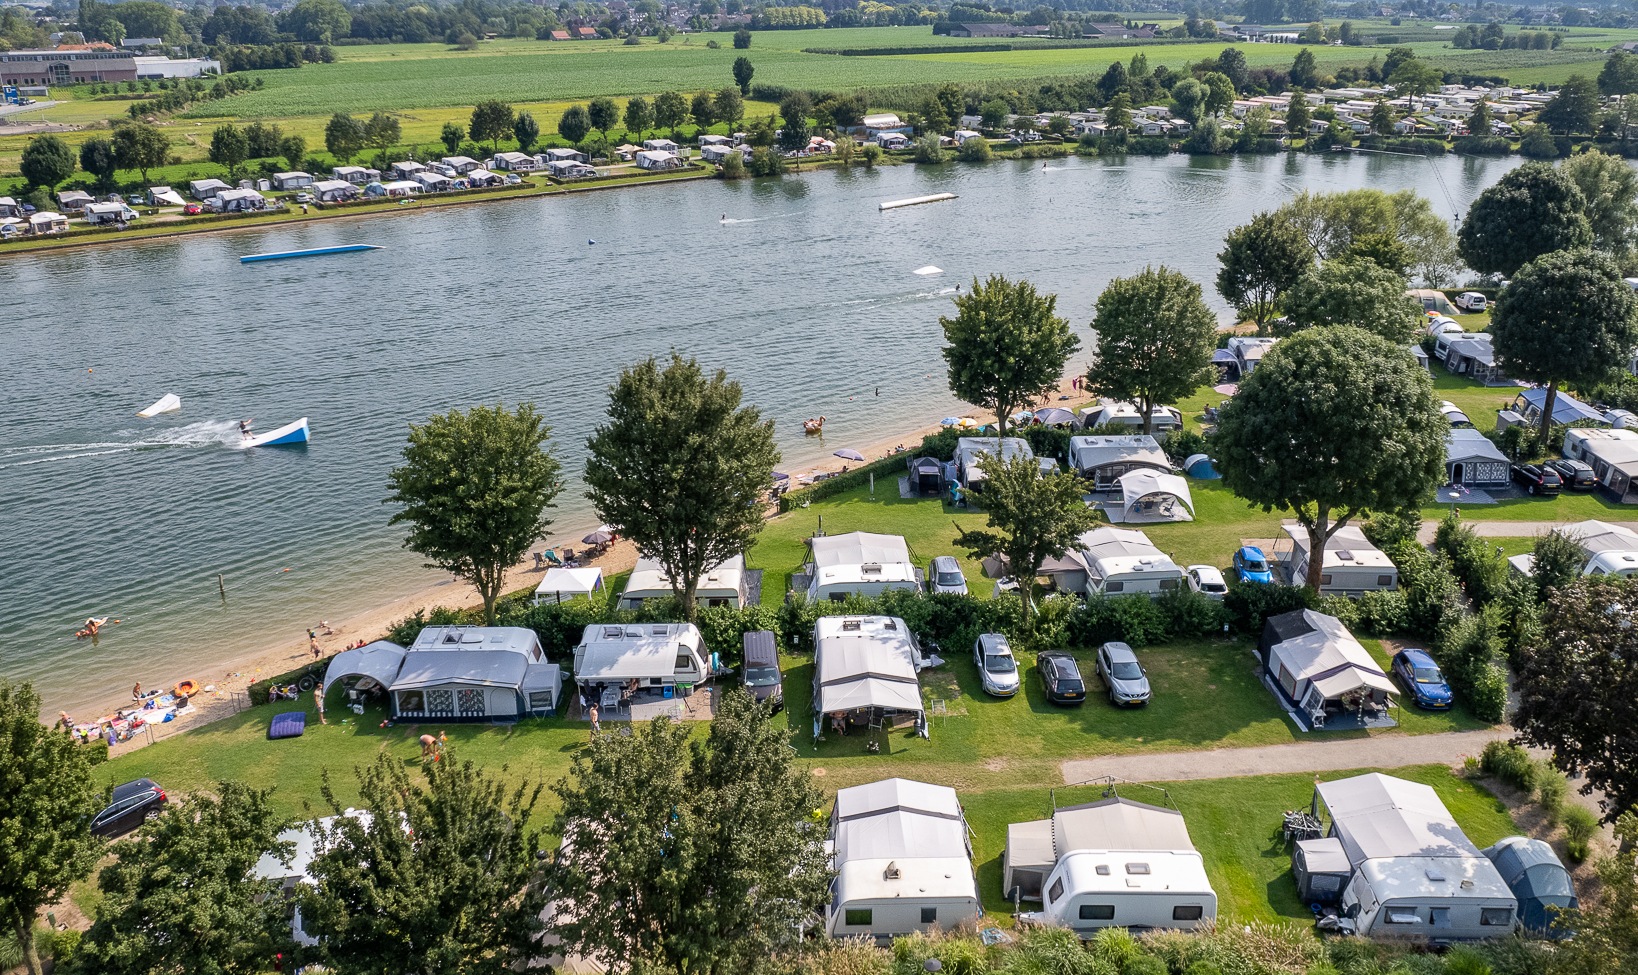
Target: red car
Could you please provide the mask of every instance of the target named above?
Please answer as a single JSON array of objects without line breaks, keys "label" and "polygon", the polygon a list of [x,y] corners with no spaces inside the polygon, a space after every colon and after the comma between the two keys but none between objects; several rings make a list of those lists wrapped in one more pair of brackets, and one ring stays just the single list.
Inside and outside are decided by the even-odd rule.
[{"label": "red car", "polygon": [[199,214],[203,212],[202,206],[197,203],[189,203],[183,207],[182,214],[191,216]]}]

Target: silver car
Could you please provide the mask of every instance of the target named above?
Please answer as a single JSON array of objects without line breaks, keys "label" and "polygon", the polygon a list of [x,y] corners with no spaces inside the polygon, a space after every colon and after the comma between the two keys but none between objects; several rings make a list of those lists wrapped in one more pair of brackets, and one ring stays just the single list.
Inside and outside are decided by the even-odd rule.
[{"label": "silver car", "polygon": [[968,594],[968,586],[957,560],[952,555],[934,557],[929,567],[927,579],[929,593],[948,593],[964,595]]},{"label": "silver car", "polygon": [[1111,703],[1117,706],[1148,704],[1151,693],[1150,684],[1145,672],[1131,647],[1123,642],[1107,642],[1100,647],[1097,654],[1097,667],[1100,676],[1107,687]]},{"label": "silver car", "polygon": [[974,645],[974,660],[979,672],[984,691],[996,697],[1013,697],[1020,688],[1019,668],[1006,637],[998,633],[984,633],[979,636]]}]

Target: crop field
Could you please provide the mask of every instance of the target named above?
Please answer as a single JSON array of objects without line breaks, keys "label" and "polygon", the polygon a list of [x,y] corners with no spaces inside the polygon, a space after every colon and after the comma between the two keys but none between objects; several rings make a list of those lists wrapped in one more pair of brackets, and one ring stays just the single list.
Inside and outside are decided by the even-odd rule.
[{"label": "crop field", "polygon": [[[927,28],[863,28],[855,29],[757,32],[750,51],[734,51],[724,35],[688,35],[660,43],[498,41],[466,53],[438,44],[345,47],[338,63],[259,73],[267,88],[195,107],[188,117],[284,118],[379,110],[402,111],[471,105],[489,97],[518,103],[581,100],[596,96],[715,89],[731,83],[731,67],[737,56],[748,55],[756,68],[755,83],[817,89],[846,90],[913,84],[1005,82],[1018,79],[1101,74],[1113,61],[1125,61],[1141,50],[1153,66],[1180,67],[1218,54],[1226,45],[1221,41],[1133,46],[1049,47],[1017,42],[1011,51],[955,50],[932,54],[859,56],[813,53],[811,49],[860,49],[931,45],[958,48],[995,43],[981,39],[935,38]],[[1408,45],[1443,68],[1489,74],[1531,73],[1531,80],[1560,80],[1572,72],[1596,73],[1604,48],[1618,39],[1609,31],[1570,38],[1571,51],[1462,51],[1433,40]],[[1386,55],[1385,47],[1317,47],[1312,49],[1322,71],[1361,65]],[[1287,66],[1298,49],[1293,45],[1240,44],[1251,66]],[[706,48],[709,38],[719,40],[719,49]]]}]

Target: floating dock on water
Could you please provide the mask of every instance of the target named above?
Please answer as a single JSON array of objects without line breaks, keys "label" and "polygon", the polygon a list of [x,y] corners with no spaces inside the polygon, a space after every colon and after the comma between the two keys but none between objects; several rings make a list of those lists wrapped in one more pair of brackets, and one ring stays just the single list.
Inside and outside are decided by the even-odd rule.
[{"label": "floating dock on water", "polygon": [[885,211],[905,207],[957,199],[956,193],[942,193],[899,200],[882,202],[879,206],[879,211]]},{"label": "floating dock on water", "polygon": [[250,263],[356,252],[381,249],[381,245],[355,244],[287,251],[245,256],[240,258],[241,263]]}]

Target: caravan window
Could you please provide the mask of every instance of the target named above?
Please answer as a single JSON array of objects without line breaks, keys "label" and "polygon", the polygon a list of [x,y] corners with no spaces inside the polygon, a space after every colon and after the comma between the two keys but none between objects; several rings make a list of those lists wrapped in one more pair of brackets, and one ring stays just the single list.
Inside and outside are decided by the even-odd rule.
[{"label": "caravan window", "polygon": [[1129,875],[1149,875],[1151,871],[1148,863],[1138,863],[1134,862],[1125,864],[1126,873]]},{"label": "caravan window", "polygon": [[1056,901],[1063,895],[1064,889],[1064,880],[1060,876],[1052,885],[1048,892],[1048,902]]},{"label": "caravan window", "polygon": [[1322,574],[1320,582],[1321,586],[1330,586],[1333,578],[1328,574]]},{"label": "caravan window", "polygon": [[1379,575],[1377,578],[1377,586],[1383,588],[1388,588],[1393,586],[1394,582],[1392,575]]},{"label": "caravan window", "polygon": [[1173,908],[1172,917],[1173,921],[1200,921],[1203,916],[1203,905],[1180,905]]},{"label": "caravan window", "polygon": [[1510,908],[1483,908],[1481,912],[1481,925],[1490,926],[1508,926],[1512,924],[1513,913]]},{"label": "caravan window", "polygon": [[409,712],[419,712],[425,710],[424,695],[422,691],[402,691],[398,693],[398,706],[400,711]]},{"label": "caravan window", "polygon": [[829,594],[830,601],[838,603],[845,602],[848,594],[840,592],[834,592]]},{"label": "caravan window", "polygon": [[937,907],[923,907],[921,910],[921,923],[926,924],[937,923]]},{"label": "caravan window", "polygon": [[1416,908],[1390,907],[1386,909],[1386,923],[1391,924],[1415,924],[1420,922],[1420,917]]},{"label": "caravan window", "polygon": [[1450,907],[1434,907],[1430,908],[1431,922],[1432,926],[1437,927],[1451,927]]},{"label": "caravan window", "polygon": [[861,926],[873,924],[873,909],[865,909],[849,908],[844,911],[844,924],[848,926]]},{"label": "caravan window", "polygon": [[1124,588],[1124,581],[1106,581],[1103,587],[1103,591],[1108,593],[1121,592]]},{"label": "caravan window", "polygon": [[1179,585],[1179,580],[1175,578],[1161,579],[1158,585],[1162,591],[1168,591],[1177,589]]},{"label": "caravan window", "polygon": [[692,665],[692,659],[690,654],[686,652],[679,652],[676,658],[675,671],[679,673],[683,673],[690,672]]},{"label": "caravan window", "polygon": [[1079,920],[1113,920],[1115,912],[1114,905],[1104,904],[1082,904],[1079,909]]},{"label": "caravan window", "polygon": [[553,694],[549,691],[530,691],[528,701],[530,710],[541,710],[553,708]]}]

